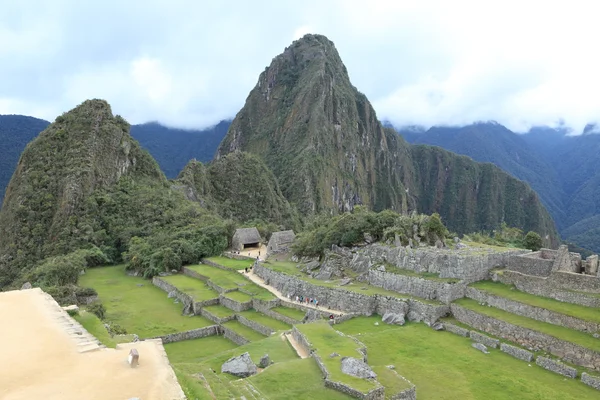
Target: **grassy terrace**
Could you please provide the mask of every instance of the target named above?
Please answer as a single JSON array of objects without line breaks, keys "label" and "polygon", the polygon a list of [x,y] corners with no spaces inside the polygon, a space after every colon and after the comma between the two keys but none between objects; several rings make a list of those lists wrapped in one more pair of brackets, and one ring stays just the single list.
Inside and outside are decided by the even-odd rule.
[{"label": "grassy terrace", "polygon": [[291,326],[281,321],[274,319],[254,310],[247,310],[238,314],[248,319],[263,325],[272,329],[276,331],[283,330],[287,330],[291,328]]},{"label": "grassy terrace", "polygon": [[[365,393],[377,387],[376,382],[364,379],[358,378],[345,374],[341,370],[341,358],[347,356],[362,359],[362,354],[358,351],[359,345],[349,337],[341,335],[328,324],[324,322],[318,322],[314,323],[306,324],[295,326],[299,331],[306,336],[316,352],[320,357],[329,372],[331,380],[344,383],[359,391]],[[332,358],[328,357],[332,352],[337,352],[341,356]]]},{"label": "grassy terrace", "polygon": [[559,339],[573,343],[600,352],[600,341],[591,335],[575,330],[556,325],[551,324],[516,315],[491,307],[482,306],[472,299],[459,299],[455,303],[478,313],[529,329],[541,332]]},{"label": "grassy terrace", "polygon": [[189,295],[196,301],[201,301],[218,298],[220,294],[200,280],[189,277],[185,275],[172,275],[159,278],[174,286],[182,292]]},{"label": "grassy terrace", "polygon": [[[397,372],[416,385],[419,399],[454,400],[588,400],[598,399],[598,391],[575,380],[563,378],[532,363],[531,368],[527,363],[512,357],[496,349],[489,349],[490,354],[484,354],[472,348],[470,339],[461,337],[448,332],[435,332],[422,323],[408,323],[403,326],[392,326],[381,323],[381,316],[355,318],[335,326],[336,329],[350,335],[356,335],[367,346],[369,363],[379,373],[377,366],[395,365]],[[390,394],[390,387],[386,377],[379,375],[378,379],[386,388],[386,395]],[[373,324],[379,322],[378,326]]]},{"label": "grassy terrace", "polygon": [[210,306],[202,307],[203,309],[216,316],[219,318],[223,318],[228,317],[235,314],[236,313],[232,310],[228,308],[221,305],[214,305]]},{"label": "grassy terrace", "polygon": [[385,398],[388,399],[404,390],[409,389],[412,385],[408,382],[400,377],[395,371],[391,370],[385,366],[375,366],[371,368],[377,375],[377,379],[385,388]]},{"label": "grassy terrace", "polygon": [[600,323],[600,313],[597,309],[574,304],[561,302],[553,299],[534,295],[519,291],[511,285],[507,285],[499,282],[485,281],[481,281],[469,285],[477,289],[483,290],[489,293],[522,303],[529,305],[547,309],[559,313],[568,315],[591,322]]},{"label": "grassy terrace", "polygon": [[246,268],[251,266],[254,262],[254,260],[243,260],[231,259],[227,257],[220,256],[216,257],[211,257],[206,259],[221,266],[222,266],[236,270],[242,270]]},{"label": "grassy terrace", "polygon": [[[188,268],[210,279],[211,282],[225,289],[237,289],[242,288],[247,292],[252,293],[252,297],[263,300],[271,300],[276,298],[271,292],[255,284],[238,272],[232,270],[230,271],[224,270],[208,265],[200,265],[188,266]],[[222,257],[227,260],[240,262],[238,260],[232,260]]]},{"label": "grassy terrace", "polygon": [[278,307],[271,308],[270,310],[278,313],[284,316],[294,319],[298,321],[302,321],[306,313],[298,309],[287,307],[282,306],[278,306]]},{"label": "grassy terrace", "polygon": [[235,320],[233,320],[225,323],[222,325],[228,328],[242,336],[250,341],[255,341],[260,340],[265,338],[265,336],[258,332],[257,332]]},{"label": "grassy terrace", "polygon": [[234,291],[222,294],[226,297],[239,302],[247,302],[252,300],[252,296],[249,295],[238,291]]},{"label": "grassy terrace", "polygon": [[80,323],[84,328],[104,345],[111,348],[115,348],[118,343],[127,343],[133,341],[133,335],[126,335],[111,337],[104,325],[104,324],[95,314],[85,311],[81,311],[74,316],[74,319]]},{"label": "grassy terrace", "polygon": [[265,261],[262,265],[270,269],[300,278],[305,281],[318,286],[329,287],[355,292],[367,295],[380,295],[400,298],[417,300],[423,303],[432,304],[441,304],[440,302],[418,298],[410,295],[387,290],[382,288],[370,285],[364,282],[353,283],[343,286],[339,286],[339,281],[324,281],[312,278],[296,267],[297,264],[292,262],[283,262]]},{"label": "grassy terrace", "polygon": [[167,353],[170,363],[189,362],[198,362],[203,359],[234,348],[239,347],[235,343],[220,335],[216,335],[198,339],[187,340],[165,344],[164,347]]},{"label": "grassy terrace", "polygon": [[106,308],[106,320],[122,325],[128,332],[138,334],[142,339],[214,325],[212,321],[199,316],[190,317],[181,315],[183,306],[167,298],[167,294],[149,281],[139,277],[127,276],[124,266],[94,267],[87,270],[85,275],[79,276],[79,284],[84,287],[92,287],[98,292],[100,300]]}]

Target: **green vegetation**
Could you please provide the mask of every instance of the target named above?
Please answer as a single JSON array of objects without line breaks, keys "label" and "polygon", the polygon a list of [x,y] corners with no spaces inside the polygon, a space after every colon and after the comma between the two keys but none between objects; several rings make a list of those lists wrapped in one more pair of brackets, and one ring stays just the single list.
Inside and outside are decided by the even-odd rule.
[{"label": "green vegetation", "polygon": [[74,319],[80,323],[85,329],[103,344],[108,347],[112,348],[116,347],[117,341],[112,338],[101,320],[97,316],[90,312],[84,311],[80,311],[80,313],[74,316]]},{"label": "green vegetation", "polygon": [[207,260],[219,265],[236,270],[234,271],[242,270],[253,265],[254,261],[249,259],[247,260],[242,260],[234,259],[222,256],[217,256],[213,257],[208,257]]},{"label": "green vegetation", "polygon": [[[489,349],[491,354],[484,354],[471,348],[471,340],[446,332],[437,332],[420,323],[409,323],[401,327],[381,324],[381,316],[355,318],[334,327],[349,335],[361,335],[356,337],[367,346],[369,364],[376,367],[381,366],[394,365],[397,372],[416,385],[419,398],[446,400],[540,400],[571,400],[596,399],[598,395],[597,391],[575,380],[563,378],[532,363],[531,368],[527,363],[512,357],[496,349]],[[379,322],[378,326],[373,324]]]},{"label": "green vegetation", "polygon": [[225,293],[224,296],[233,300],[244,303],[252,300],[252,296],[249,295],[236,290],[237,291],[233,291]]},{"label": "green vegetation", "polygon": [[212,314],[220,318],[223,318],[228,317],[235,314],[236,313],[232,310],[221,305],[214,305],[210,306],[202,307],[202,309],[207,311]]},{"label": "green vegetation", "polygon": [[504,284],[499,282],[485,281],[481,281],[469,285],[477,289],[483,290],[489,293],[522,303],[542,308],[559,313],[572,316],[583,320],[600,323],[600,314],[597,309],[569,303],[561,302],[554,299],[534,295],[517,290],[514,286]]},{"label": "green vegetation", "polygon": [[531,231],[526,234],[526,235],[523,243],[525,248],[535,251],[538,251],[542,246],[542,239],[541,237],[538,233]]},{"label": "green vegetation", "polygon": [[229,271],[220,269],[209,265],[202,264],[200,265],[195,265],[187,267],[201,275],[209,278],[212,283],[224,289],[236,289],[243,286],[253,283],[241,274],[233,270]]},{"label": "green vegetation", "polygon": [[519,326],[544,333],[559,339],[583,346],[596,351],[600,351],[600,342],[591,335],[578,331],[560,326],[547,323],[516,315],[491,307],[482,306],[475,301],[470,299],[459,299],[454,303],[481,314],[494,318]]},{"label": "green vegetation", "polygon": [[172,275],[159,278],[174,286],[182,292],[191,296],[195,301],[203,301],[218,298],[220,294],[200,280],[183,275]]},{"label": "green vegetation", "polygon": [[269,395],[269,398],[276,399],[304,399],[327,400],[347,400],[352,398],[338,391],[324,387],[322,374],[318,367],[313,359],[308,358],[306,359],[299,359],[283,363],[279,363],[272,366],[260,374],[248,379],[261,392]]},{"label": "green vegetation", "polygon": [[106,320],[124,327],[131,334],[138,334],[142,339],[214,325],[211,321],[199,316],[190,317],[181,315],[182,311],[182,304],[175,304],[172,300],[167,298],[167,294],[144,279],[126,275],[124,266],[90,268],[86,274],[80,277],[80,284],[94,288],[98,292],[100,301],[106,308]]},{"label": "green vegetation", "polygon": [[394,371],[390,369],[386,366],[375,366],[371,368],[377,375],[377,379],[385,388],[385,399],[391,399],[395,395],[405,390],[413,386]]},{"label": "green vegetation", "polygon": [[281,306],[276,307],[270,309],[270,310],[298,321],[302,321],[306,313],[298,309]]},{"label": "green vegetation", "polygon": [[[376,382],[364,379],[358,378],[345,374],[341,370],[341,357],[352,357],[362,359],[363,355],[358,350],[360,346],[351,337],[342,336],[326,322],[316,322],[314,323],[298,325],[295,327],[307,338],[311,345],[313,350],[318,354],[328,370],[330,375],[329,379],[333,381],[342,382],[361,392],[365,393],[377,386]],[[340,353],[340,357],[331,358],[329,355],[334,352]]]},{"label": "green vegetation", "polygon": [[248,319],[270,328],[276,331],[283,330],[287,330],[291,328],[291,326],[281,321],[274,319],[252,309],[250,310],[244,311],[238,314]]},{"label": "green vegetation", "polygon": [[203,359],[213,356],[219,353],[234,349],[238,347],[236,344],[223,336],[218,335],[197,339],[187,340],[165,344],[164,346],[171,364],[184,362],[185,363],[199,362]]},{"label": "green vegetation", "polygon": [[250,341],[257,341],[265,338],[265,336],[258,332],[246,326],[235,320],[225,322],[223,326],[228,328],[242,336]]}]

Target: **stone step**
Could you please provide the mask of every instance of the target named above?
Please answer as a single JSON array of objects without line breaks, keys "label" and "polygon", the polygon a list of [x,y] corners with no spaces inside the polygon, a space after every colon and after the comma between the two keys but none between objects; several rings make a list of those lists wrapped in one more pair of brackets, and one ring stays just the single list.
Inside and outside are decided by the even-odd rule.
[{"label": "stone step", "polygon": [[591,334],[513,314],[499,309],[481,305],[472,299],[461,299],[451,305],[452,314],[456,320],[475,329],[519,345],[533,351],[545,351],[570,363],[588,368],[600,372],[600,339],[595,337]]}]

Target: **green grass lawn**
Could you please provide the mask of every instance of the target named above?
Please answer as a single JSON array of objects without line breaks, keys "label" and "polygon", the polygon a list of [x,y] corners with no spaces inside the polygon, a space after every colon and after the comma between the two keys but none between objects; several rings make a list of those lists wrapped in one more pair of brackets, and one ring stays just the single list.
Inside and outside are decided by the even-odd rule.
[{"label": "green grass lawn", "polygon": [[296,320],[300,322],[301,322],[306,314],[304,311],[298,309],[287,307],[282,306],[278,306],[278,307],[271,308],[270,310],[278,313],[282,315]]},{"label": "green grass lawn", "polygon": [[251,284],[253,283],[241,274],[233,270],[224,270],[208,265],[202,264],[200,265],[195,265],[186,267],[210,279],[211,282],[224,289],[232,289]]},{"label": "green grass lawn", "polygon": [[170,276],[160,277],[165,281],[173,285],[180,291],[189,295],[196,301],[203,301],[218,298],[220,294],[217,292],[202,281],[185,275],[172,275]]},{"label": "green grass lawn", "polygon": [[249,295],[245,293],[243,293],[239,291],[231,291],[233,292],[228,292],[223,294],[224,296],[236,301],[244,303],[252,300],[252,296]]},{"label": "green grass lawn", "polygon": [[79,284],[84,287],[92,287],[98,292],[100,300],[106,308],[106,319],[122,326],[131,334],[135,333],[142,338],[148,338],[213,325],[212,321],[199,316],[190,317],[182,315],[182,304],[175,304],[173,300],[167,298],[167,293],[156,287],[148,280],[138,277],[127,276],[124,266],[112,266],[110,267],[100,267],[87,269],[86,274],[79,277]]},{"label": "green grass lawn", "polygon": [[405,380],[394,371],[390,369],[385,366],[373,366],[372,369],[377,375],[377,379],[385,388],[385,399],[391,399],[395,395],[403,391],[412,387],[410,383]]},{"label": "green grass lawn", "polygon": [[211,257],[206,259],[210,261],[225,267],[234,269],[235,270],[242,270],[253,265],[254,260],[240,260],[228,258],[228,257],[219,256],[217,257]]},{"label": "green grass lawn", "polygon": [[291,326],[281,321],[274,319],[252,309],[252,310],[245,311],[238,314],[248,319],[256,322],[272,329],[276,331],[283,330],[287,330],[291,328]]},{"label": "green grass lawn", "polygon": [[336,390],[325,388],[322,375],[315,361],[310,358],[305,359],[298,359],[284,363],[276,364],[270,367],[261,374],[249,378],[249,381],[261,392],[273,399],[301,399],[324,400],[343,400],[352,398]]},{"label": "green grass lawn", "polygon": [[[360,335],[356,337],[367,346],[369,364],[373,366],[395,365],[396,371],[416,385],[419,399],[456,400],[585,400],[598,399],[598,391],[575,380],[567,379],[535,365],[514,358],[496,349],[489,349],[491,354],[484,354],[472,348],[470,339],[461,337],[448,332],[437,332],[421,323],[409,323],[404,326],[392,326],[381,323],[381,316],[355,318],[334,327],[347,334]],[[381,382],[385,385],[386,378],[382,377]],[[379,322],[378,327],[373,324]]]},{"label": "green grass lawn", "polygon": [[216,316],[219,318],[223,318],[228,317],[235,314],[236,313],[232,310],[228,308],[221,305],[211,305],[213,306],[208,306],[201,308]]},{"label": "green grass lawn", "polygon": [[533,306],[544,308],[555,312],[572,316],[583,320],[600,323],[600,311],[596,308],[589,307],[563,302],[549,298],[534,295],[517,290],[514,286],[504,284],[499,282],[485,281],[482,281],[471,284],[470,286],[487,292],[499,296],[512,300]]},{"label": "green grass lawn", "polygon": [[222,325],[228,328],[242,336],[252,342],[255,341],[260,340],[265,338],[265,336],[258,332],[246,326],[235,320],[233,320],[225,323]]},{"label": "green grass lawn", "polygon": [[[349,337],[340,335],[327,322],[317,322],[308,324],[298,325],[295,327],[307,338],[313,348],[320,357],[329,372],[331,380],[345,383],[355,389],[365,393],[378,386],[375,382],[364,379],[358,378],[345,374],[341,370],[341,358],[347,356],[362,359],[363,355],[358,351],[359,345]],[[332,358],[328,356],[335,352],[341,355],[338,357]]]},{"label": "green grass lawn", "polygon": [[107,330],[102,322],[95,314],[87,312],[82,310],[78,314],[74,316],[74,319],[80,323],[84,328],[104,345],[111,348],[115,348],[117,343],[109,334]]},{"label": "green grass lawn", "polygon": [[600,341],[589,334],[560,326],[547,323],[512,314],[502,310],[491,307],[483,306],[471,299],[460,299],[454,303],[479,313],[485,315],[516,325],[533,330],[541,332],[559,339],[567,341],[596,351],[600,351]]},{"label": "green grass lawn", "polygon": [[387,272],[395,274],[436,281],[443,283],[456,283],[460,281],[460,279],[452,278],[440,278],[439,274],[435,273],[425,272],[416,272],[412,270],[400,268],[390,264],[386,262],[385,267]]},{"label": "green grass lawn", "polygon": [[171,363],[187,363],[198,362],[204,359],[215,355],[238,347],[238,345],[221,335],[217,335],[198,339],[187,340],[165,344],[164,347]]},{"label": "green grass lawn", "polygon": [[243,285],[243,290],[251,294],[254,298],[267,301],[276,299],[276,296],[266,289],[254,283],[250,283],[244,286]]},{"label": "green grass lawn", "polygon": [[412,299],[429,304],[442,304],[439,302],[420,298],[370,285],[363,282],[353,282],[344,286],[339,286],[339,280],[335,281],[325,281],[312,278],[299,270],[294,262],[276,261],[267,261],[262,264],[267,268],[290,275],[294,276],[312,284],[319,286],[335,288],[350,291],[367,295],[382,295],[405,299]]}]

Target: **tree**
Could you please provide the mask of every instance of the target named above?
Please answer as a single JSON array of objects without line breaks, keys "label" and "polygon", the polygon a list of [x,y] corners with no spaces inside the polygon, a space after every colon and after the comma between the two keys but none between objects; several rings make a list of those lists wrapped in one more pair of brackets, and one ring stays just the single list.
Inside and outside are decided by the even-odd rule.
[{"label": "tree", "polygon": [[538,233],[531,231],[529,231],[526,235],[524,241],[524,247],[533,251],[538,251],[542,246],[542,239]]}]

